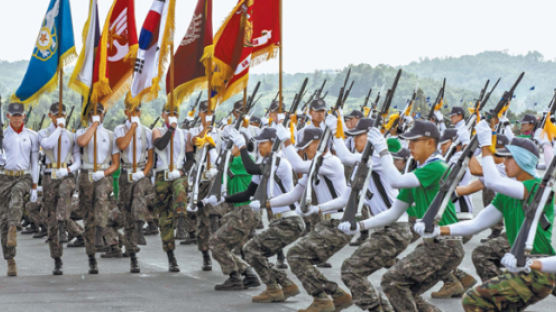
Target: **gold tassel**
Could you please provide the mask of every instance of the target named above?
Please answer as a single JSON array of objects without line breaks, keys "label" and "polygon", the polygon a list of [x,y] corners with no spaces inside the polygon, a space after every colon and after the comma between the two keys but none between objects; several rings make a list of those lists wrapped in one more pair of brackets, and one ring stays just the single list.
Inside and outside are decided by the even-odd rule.
[{"label": "gold tassel", "polygon": [[290,119],[290,123],[289,128],[290,126],[290,132],[291,136],[290,139],[292,144],[295,144],[295,126],[297,123],[297,116],[294,114],[293,114]]},{"label": "gold tassel", "polygon": [[553,124],[550,118],[550,112],[549,112],[546,117],[546,120],[545,125],[543,131],[547,135],[549,140],[552,141],[556,136],[556,125]]},{"label": "gold tassel", "polygon": [[334,136],[337,138],[345,139],[345,136],[343,126],[342,119],[340,115],[341,114],[338,114],[337,123],[336,135]]}]

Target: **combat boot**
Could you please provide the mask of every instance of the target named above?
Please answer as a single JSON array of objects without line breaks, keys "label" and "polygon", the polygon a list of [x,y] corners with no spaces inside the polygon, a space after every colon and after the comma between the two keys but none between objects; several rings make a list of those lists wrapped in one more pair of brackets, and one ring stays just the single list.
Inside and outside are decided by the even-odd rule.
[{"label": "combat boot", "polygon": [[84,247],[85,245],[83,237],[80,235],[79,237],[78,235],[74,241],[67,244],[67,247],[73,248],[78,247]]},{"label": "combat boot", "polygon": [[277,251],[277,263],[276,267],[279,269],[288,269],[288,265],[285,262],[285,257],[282,249],[279,249],[278,253]]},{"label": "combat boot", "polygon": [[146,240],[143,234],[143,229],[144,221],[137,221],[136,224],[135,232],[137,244],[140,245],[146,245]]},{"label": "combat boot", "polygon": [[225,280],[222,284],[219,284],[215,285],[214,289],[218,291],[238,290],[242,290],[246,289],[240,276],[237,272],[236,273],[235,271],[230,274],[229,278]]},{"label": "combat boot", "polygon": [[354,241],[349,244],[351,246],[359,246],[364,242],[366,241],[369,236],[369,231],[367,230],[360,232],[360,236]]},{"label": "combat boot", "polygon": [[197,240],[196,241],[196,237],[195,232],[190,232],[188,237],[184,240],[179,243],[182,245],[186,245],[195,244]]},{"label": "combat boot", "polygon": [[25,234],[24,235],[37,233],[37,226],[36,228],[35,224],[31,223],[28,227],[23,230],[22,230],[21,234]]},{"label": "combat boot", "polygon": [[31,237],[36,238],[42,238],[48,235],[47,230],[47,229],[45,225],[39,225],[39,230],[36,234]]},{"label": "combat boot", "polygon": [[110,246],[110,250],[101,255],[101,258],[120,258],[123,256],[120,247],[116,245],[112,246]]},{"label": "combat boot", "polygon": [[243,281],[243,285],[247,288],[253,287],[257,287],[261,284],[258,277],[252,268],[253,267],[248,267],[243,273],[244,278]]},{"label": "combat boot", "polygon": [[323,262],[318,264],[317,263],[317,267],[322,268],[332,268],[332,265],[328,262]]},{"label": "combat boot", "polygon": [[63,275],[62,266],[62,262],[61,258],[54,258],[55,263],[55,267],[53,271],[53,275]]},{"label": "combat boot", "polygon": [[352,296],[339,287],[338,286],[336,291],[332,296],[333,302],[335,309],[336,312],[347,308],[352,305]]},{"label": "combat boot", "polygon": [[431,294],[431,298],[437,299],[444,298],[461,297],[465,291],[465,290],[462,284],[457,279],[456,281],[444,282],[443,286],[442,287],[439,291],[433,292]]},{"label": "combat boot", "polygon": [[8,259],[7,262],[8,265],[7,276],[14,277],[12,276],[17,276],[17,269],[15,259],[11,258],[13,259]]},{"label": "combat boot", "polygon": [[93,255],[89,255],[89,269],[88,273],[91,274],[98,274],[98,270],[97,263],[94,253]]},{"label": "combat boot", "polygon": [[278,285],[267,285],[266,289],[263,292],[258,295],[252,297],[252,302],[257,303],[285,302],[285,297],[283,292],[280,286]]},{"label": "combat boot", "polygon": [[313,297],[313,301],[310,306],[306,309],[303,309],[297,311],[299,312],[334,312],[335,310],[334,302],[327,297],[325,296],[322,297]]},{"label": "combat boot", "polygon": [[185,216],[183,215],[179,215],[177,219],[176,234],[175,239],[182,240],[187,238],[187,234],[185,228]]},{"label": "combat boot", "polygon": [[130,252],[129,254],[130,258],[130,273],[140,273],[140,269],[139,267],[137,258],[135,253],[134,252]]},{"label": "combat boot", "polygon": [[60,221],[58,222],[59,238],[59,242],[60,244],[69,242],[68,241],[68,238],[66,228],[66,222],[64,221]]},{"label": "combat boot", "polygon": [[180,272],[180,270],[178,266],[177,261],[174,254],[173,250],[168,250],[167,253],[169,265],[169,272],[176,273],[176,272]]},{"label": "combat boot", "polygon": [[465,274],[463,278],[459,279],[465,291],[472,287],[477,283],[477,280],[472,276],[464,272]]},{"label": "combat boot", "polygon": [[208,251],[204,251],[202,252],[203,256],[203,261],[202,270],[205,271],[211,271],[212,269],[211,259],[210,255]]},{"label": "combat boot", "polygon": [[301,292],[300,291],[298,287],[294,282],[287,278],[286,278],[285,282],[281,284],[281,287],[284,295],[286,299],[297,295]]},{"label": "combat boot", "polygon": [[144,229],[143,230],[144,235],[156,235],[159,233],[158,228],[158,227],[154,221],[150,221],[147,223],[147,227]]},{"label": "combat boot", "polygon": [[14,225],[10,225],[8,230],[6,246],[9,247],[16,247],[17,243],[17,227]]}]

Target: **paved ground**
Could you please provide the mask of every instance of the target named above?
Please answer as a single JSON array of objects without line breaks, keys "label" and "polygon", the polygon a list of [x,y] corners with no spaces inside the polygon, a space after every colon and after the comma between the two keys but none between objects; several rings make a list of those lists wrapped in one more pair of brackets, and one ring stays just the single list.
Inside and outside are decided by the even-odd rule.
[{"label": "paved ground", "polygon": [[[201,255],[194,246],[178,246],[176,254],[182,273],[172,274],[167,272],[167,259],[161,248],[161,244],[158,236],[147,236],[148,246],[142,248],[139,256],[142,273],[138,275],[129,274],[129,260],[125,258],[119,259],[99,259],[100,274],[96,276],[87,275],[88,266],[84,248],[68,248],[64,250],[64,275],[60,277],[51,276],[53,264],[49,256],[48,247],[43,240],[35,239],[25,235],[19,235],[17,260],[19,276],[15,278],[0,277],[0,311],[77,311],[81,312],[92,311],[294,311],[307,306],[312,299],[304,292],[285,303],[277,304],[255,304],[250,302],[250,297],[262,290],[262,286],[257,289],[237,292],[215,292],[212,287],[225,279],[216,263],[212,272],[201,272]],[[330,260],[334,268],[321,270],[329,277],[337,281],[344,287],[340,279],[340,267],[343,259],[354,251],[354,247],[345,247]],[[470,273],[475,274],[470,257],[470,251],[479,244],[479,239],[488,235],[487,231],[475,237],[465,245],[466,255],[461,268]],[[431,300],[444,311],[457,312],[462,310],[459,298],[446,300]],[[538,304],[528,309],[528,311],[552,311],[556,302],[556,298],[551,296]],[[380,270],[370,277],[371,282],[378,287],[384,271]],[[0,260],[0,273],[5,275],[6,263]],[[359,311],[355,306],[346,311]],[[424,296],[430,301],[430,292]],[[442,285],[438,284],[432,290],[437,289]]]}]

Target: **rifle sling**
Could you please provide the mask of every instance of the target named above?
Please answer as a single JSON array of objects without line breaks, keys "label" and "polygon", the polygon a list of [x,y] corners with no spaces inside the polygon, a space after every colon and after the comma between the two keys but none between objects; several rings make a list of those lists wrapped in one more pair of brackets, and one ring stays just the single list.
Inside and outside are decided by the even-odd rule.
[{"label": "rifle sling", "polygon": [[385,205],[389,208],[391,208],[392,202],[391,204],[390,199],[382,183],[381,184],[380,176],[377,172],[373,171],[371,173],[371,177]]}]

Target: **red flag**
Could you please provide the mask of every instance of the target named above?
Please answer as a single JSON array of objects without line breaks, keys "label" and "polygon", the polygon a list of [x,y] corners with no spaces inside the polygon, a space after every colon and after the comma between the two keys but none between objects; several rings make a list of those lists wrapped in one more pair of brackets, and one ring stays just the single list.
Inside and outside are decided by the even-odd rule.
[{"label": "red flag", "polygon": [[252,66],[268,60],[276,56],[277,54],[280,43],[280,0],[257,0],[253,6],[253,28],[252,43],[253,47],[252,56]]},{"label": "red flag", "polygon": [[105,22],[101,38],[101,43],[96,56],[94,72],[94,85],[91,97],[91,102],[101,101],[105,107],[109,106],[119,99],[118,98],[129,90],[131,77],[138,46],[138,44],[133,0],[114,0]]},{"label": "red flag", "polygon": [[223,102],[234,94],[244,89],[247,85],[248,75],[253,47],[251,40],[253,32],[252,15],[252,7],[254,0],[240,0],[234,8],[216,34],[214,40],[213,64],[214,68],[213,72],[212,81],[213,90],[217,92],[219,102]]},{"label": "red flag", "polygon": [[[205,73],[205,68],[202,62],[202,58],[204,54],[205,47],[209,46],[213,44],[212,29],[212,0],[198,0],[197,5],[187,31],[175,53],[174,60],[174,95],[179,103],[186,97],[197,89],[206,87],[207,79]],[[166,79],[166,93],[170,94],[170,74],[168,71]]]}]

